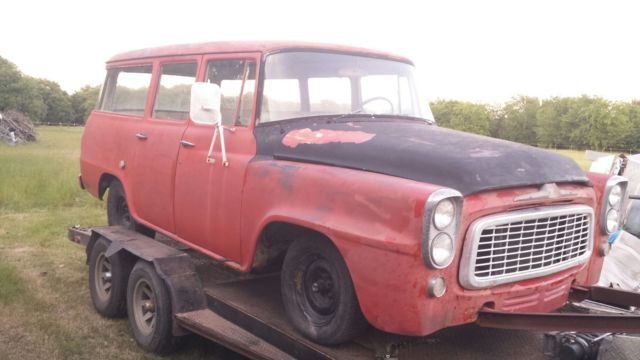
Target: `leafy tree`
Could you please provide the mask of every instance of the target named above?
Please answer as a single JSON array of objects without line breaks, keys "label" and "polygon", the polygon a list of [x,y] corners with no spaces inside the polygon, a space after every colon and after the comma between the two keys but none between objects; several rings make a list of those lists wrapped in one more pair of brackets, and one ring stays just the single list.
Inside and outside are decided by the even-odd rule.
[{"label": "leafy tree", "polygon": [[572,102],[572,98],[556,98],[558,97],[543,101],[536,115],[536,126],[535,128],[538,142],[543,146],[550,147],[563,147],[567,142],[567,135],[571,132],[571,127],[567,128],[567,124],[563,121],[571,106]]},{"label": "leafy tree", "polygon": [[87,118],[91,111],[95,108],[98,98],[100,91],[100,86],[90,86],[86,85],[71,95],[71,103],[74,113],[73,122],[77,124],[81,124],[85,122]]},{"label": "leafy tree", "polygon": [[41,122],[48,123],[72,123],[74,119],[74,114],[69,95],[64,91],[60,87],[56,82],[44,79],[37,79],[37,90],[44,102],[45,106],[45,112]]},{"label": "leafy tree", "polygon": [[540,107],[540,102],[537,97],[518,96],[505,104],[497,115],[497,120],[500,125],[495,131],[494,136],[513,141],[533,145],[537,144],[536,126],[537,120],[537,113]]},{"label": "leafy tree", "polygon": [[23,75],[14,64],[5,59],[0,56],[0,110],[5,111],[11,109],[19,111],[26,114],[32,121],[37,122],[43,119],[46,110],[46,106],[38,90],[37,80]]},{"label": "leafy tree", "polygon": [[458,130],[485,135],[489,135],[491,126],[491,111],[487,105],[466,102],[445,100],[439,100],[430,104],[434,116],[440,126],[446,127]]}]

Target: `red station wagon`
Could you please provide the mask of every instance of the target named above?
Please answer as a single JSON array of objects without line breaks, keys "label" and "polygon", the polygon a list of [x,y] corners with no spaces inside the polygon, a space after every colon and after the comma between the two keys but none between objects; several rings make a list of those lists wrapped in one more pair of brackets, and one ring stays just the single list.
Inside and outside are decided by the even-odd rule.
[{"label": "red station wagon", "polygon": [[[287,317],[299,332],[322,344],[337,344],[351,339],[368,324],[390,333],[420,336],[451,326],[473,322],[482,308],[519,312],[550,312],[566,303],[571,286],[596,284],[608,247],[607,236],[618,228],[620,204],[627,187],[623,178],[584,173],[571,159],[532,147],[437,127],[428,108],[417,95],[412,62],[404,57],[358,48],[287,42],[221,42],[145,49],[117,55],[107,62],[107,74],[98,105],[87,121],[82,141],[80,184],[95,197],[107,199],[109,225],[119,225],[148,234],[161,233],[240,272],[281,271],[281,291]],[[92,299],[99,312],[106,315],[122,312],[127,274],[112,272],[100,279],[90,276]],[[90,274],[103,274],[95,266],[109,266],[119,258],[106,258],[104,245],[90,261]],[[94,285],[98,280],[109,284],[99,292]]]}]

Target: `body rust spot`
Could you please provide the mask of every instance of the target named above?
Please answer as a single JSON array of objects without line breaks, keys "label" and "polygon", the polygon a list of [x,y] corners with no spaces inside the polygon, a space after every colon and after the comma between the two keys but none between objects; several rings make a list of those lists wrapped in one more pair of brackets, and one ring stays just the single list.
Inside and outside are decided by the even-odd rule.
[{"label": "body rust spot", "polygon": [[301,144],[317,144],[340,143],[350,143],[359,144],[369,141],[376,135],[360,131],[340,131],[321,129],[314,131],[308,128],[290,131],[283,139],[282,142],[286,147],[294,148]]}]

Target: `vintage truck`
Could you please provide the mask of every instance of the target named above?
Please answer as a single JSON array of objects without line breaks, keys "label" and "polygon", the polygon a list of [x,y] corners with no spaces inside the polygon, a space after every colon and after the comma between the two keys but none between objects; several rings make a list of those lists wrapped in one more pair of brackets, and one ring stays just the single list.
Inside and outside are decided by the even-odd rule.
[{"label": "vintage truck", "polygon": [[[114,56],[107,63],[107,75],[97,106],[87,121],[82,140],[80,185],[97,198],[107,195],[108,222],[151,236],[158,232],[241,273],[279,272],[283,305],[288,320],[301,334],[320,344],[338,344],[350,340],[369,325],[388,333],[423,336],[444,328],[475,321],[483,308],[498,312],[550,312],[566,303],[572,287],[595,285],[610,245],[606,238],[618,228],[627,182],[623,177],[584,173],[573,160],[541,149],[438,127],[425,104],[417,94],[412,62],[401,56],[353,47],[287,42],[218,42],[138,50]],[[148,257],[132,262],[127,254],[143,251],[140,246],[119,252],[99,230],[87,242],[90,293],[98,313],[113,317],[127,312],[137,341],[147,350],[164,351],[172,328],[171,301],[175,301]]]}]

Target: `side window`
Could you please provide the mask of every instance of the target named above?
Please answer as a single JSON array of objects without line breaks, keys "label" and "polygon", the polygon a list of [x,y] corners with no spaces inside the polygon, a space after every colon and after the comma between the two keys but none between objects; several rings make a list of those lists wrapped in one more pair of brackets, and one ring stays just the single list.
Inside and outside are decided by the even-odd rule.
[{"label": "side window", "polygon": [[154,104],[153,113],[152,117],[158,119],[181,120],[186,120],[189,116],[191,85],[195,82],[197,67],[197,63],[176,63],[174,64],[165,64],[161,66],[160,80]]},{"label": "side window", "polygon": [[253,104],[256,73],[256,62],[251,60],[223,59],[221,60],[212,60],[208,62],[206,76],[206,82],[218,84],[220,86],[222,95],[221,106],[222,123],[225,125],[240,125],[245,126],[249,124],[253,110]]},{"label": "side window", "polygon": [[103,111],[142,116],[144,112],[146,101],[151,79],[152,67],[151,65],[140,66],[110,69],[107,73],[107,77],[104,84],[102,97],[98,109]]}]

